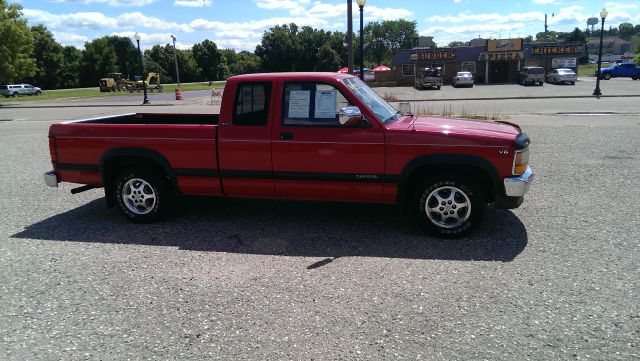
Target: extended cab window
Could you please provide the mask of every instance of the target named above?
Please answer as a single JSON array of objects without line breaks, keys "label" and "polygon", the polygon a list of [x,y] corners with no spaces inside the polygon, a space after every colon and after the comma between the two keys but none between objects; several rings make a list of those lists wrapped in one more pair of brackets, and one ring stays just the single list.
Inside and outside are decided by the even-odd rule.
[{"label": "extended cab window", "polygon": [[237,91],[233,117],[233,125],[251,125],[258,126],[267,124],[269,109],[269,102],[271,87],[271,83],[246,83],[239,86]]},{"label": "extended cab window", "polygon": [[282,124],[285,125],[308,126],[340,126],[339,117],[340,109],[349,105],[349,103],[339,90],[329,84],[310,82],[298,82],[294,83],[285,83],[284,90]]}]

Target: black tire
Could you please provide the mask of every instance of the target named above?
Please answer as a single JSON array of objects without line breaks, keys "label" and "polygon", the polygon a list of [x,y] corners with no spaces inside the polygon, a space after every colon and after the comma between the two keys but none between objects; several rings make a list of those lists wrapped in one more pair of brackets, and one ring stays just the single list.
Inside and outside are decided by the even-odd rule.
[{"label": "black tire", "polygon": [[129,220],[134,222],[143,223],[153,222],[158,220],[165,216],[173,207],[174,201],[174,197],[166,179],[163,175],[158,172],[148,169],[127,168],[118,175],[115,180],[113,190],[113,196],[122,215]]},{"label": "black tire", "polygon": [[441,86],[439,85],[435,87],[437,88],[435,89],[440,90],[441,88]]},{"label": "black tire", "polygon": [[603,79],[605,80],[609,80],[611,79],[611,75],[610,73],[606,73],[603,75]]},{"label": "black tire", "polygon": [[575,82],[572,82],[569,84],[574,85],[575,85]]},{"label": "black tire", "polygon": [[[415,188],[412,195],[412,206],[417,222],[430,233],[437,236],[451,238],[462,236],[470,232],[481,223],[485,213],[486,204],[485,197],[475,182],[467,178],[453,174],[426,179]],[[438,204],[442,201],[446,204]]]},{"label": "black tire", "polygon": [[18,93],[16,92],[15,92],[11,95],[15,98],[19,97],[18,96]]},{"label": "black tire", "polygon": [[42,95],[41,94],[41,91],[36,91],[35,95],[38,96]]},{"label": "black tire", "polygon": [[558,85],[558,82],[557,78],[555,78],[553,83],[555,84],[553,85]]}]

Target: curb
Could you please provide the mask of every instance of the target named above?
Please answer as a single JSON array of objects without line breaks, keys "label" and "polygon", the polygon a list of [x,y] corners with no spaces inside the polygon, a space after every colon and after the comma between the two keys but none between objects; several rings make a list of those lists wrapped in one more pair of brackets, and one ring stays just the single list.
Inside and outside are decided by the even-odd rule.
[{"label": "curb", "polygon": [[640,97],[640,94],[636,95],[602,95],[598,97],[591,95],[547,96],[534,96],[512,97],[490,98],[457,98],[427,99],[402,99],[390,101],[389,102],[397,103],[398,102],[424,102],[447,101],[472,101],[495,100],[516,100],[539,99],[565,99],[588,98],[619,98],[636,97]]}]

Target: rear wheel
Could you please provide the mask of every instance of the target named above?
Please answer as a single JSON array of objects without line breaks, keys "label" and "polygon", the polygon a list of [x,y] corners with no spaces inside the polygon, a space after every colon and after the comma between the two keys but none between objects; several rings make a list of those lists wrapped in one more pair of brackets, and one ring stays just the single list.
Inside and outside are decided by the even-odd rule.
[{"label": "rear wheel", "polygon": [[439,85],[435,87],[437,88],[435,89],[440,90],[441,88],[441,86]]},{"label": "rear wheel", "polygon": [[15,98],[19,97],[18,96],[18,93],[16,92],[15,92],[11,95]]},{"label": "rear wheel", "polygon": [[173,196],[166,180],[161,173],[148,169],[127,168],[118,175],[115,181],[114,192],[113,196],[121,213],[129,220],[143,223],[156,221],[161,218],[169,212],[173,206]]},{"label": "rear wheel", "polygon": [[611,79],[611,75],[610,73],[606,73],[603,75],[603,79],[605,80],[609,80]]},{"label": "rear wheel", "polygon": [[435,235],[445,237],[455,237],[463,235],[473,230],[481,221],[485,212],[485,197],[474,182],[466,178],[454,175],[444,175],[425,180],[414,190],[413,199],[413,206],[417,220],[426,230]]}]

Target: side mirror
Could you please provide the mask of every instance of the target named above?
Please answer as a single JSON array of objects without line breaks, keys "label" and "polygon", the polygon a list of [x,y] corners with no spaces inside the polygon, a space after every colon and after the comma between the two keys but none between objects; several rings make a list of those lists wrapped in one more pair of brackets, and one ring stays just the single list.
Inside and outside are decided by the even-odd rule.
[{"label": "side mirror", "polygon": [[360,109],[356,106],[348,106],[340,109],[339,116],[339,120],[340,124],[344,127],[367,127],[371,125],[364,118],[362,114]]}]

